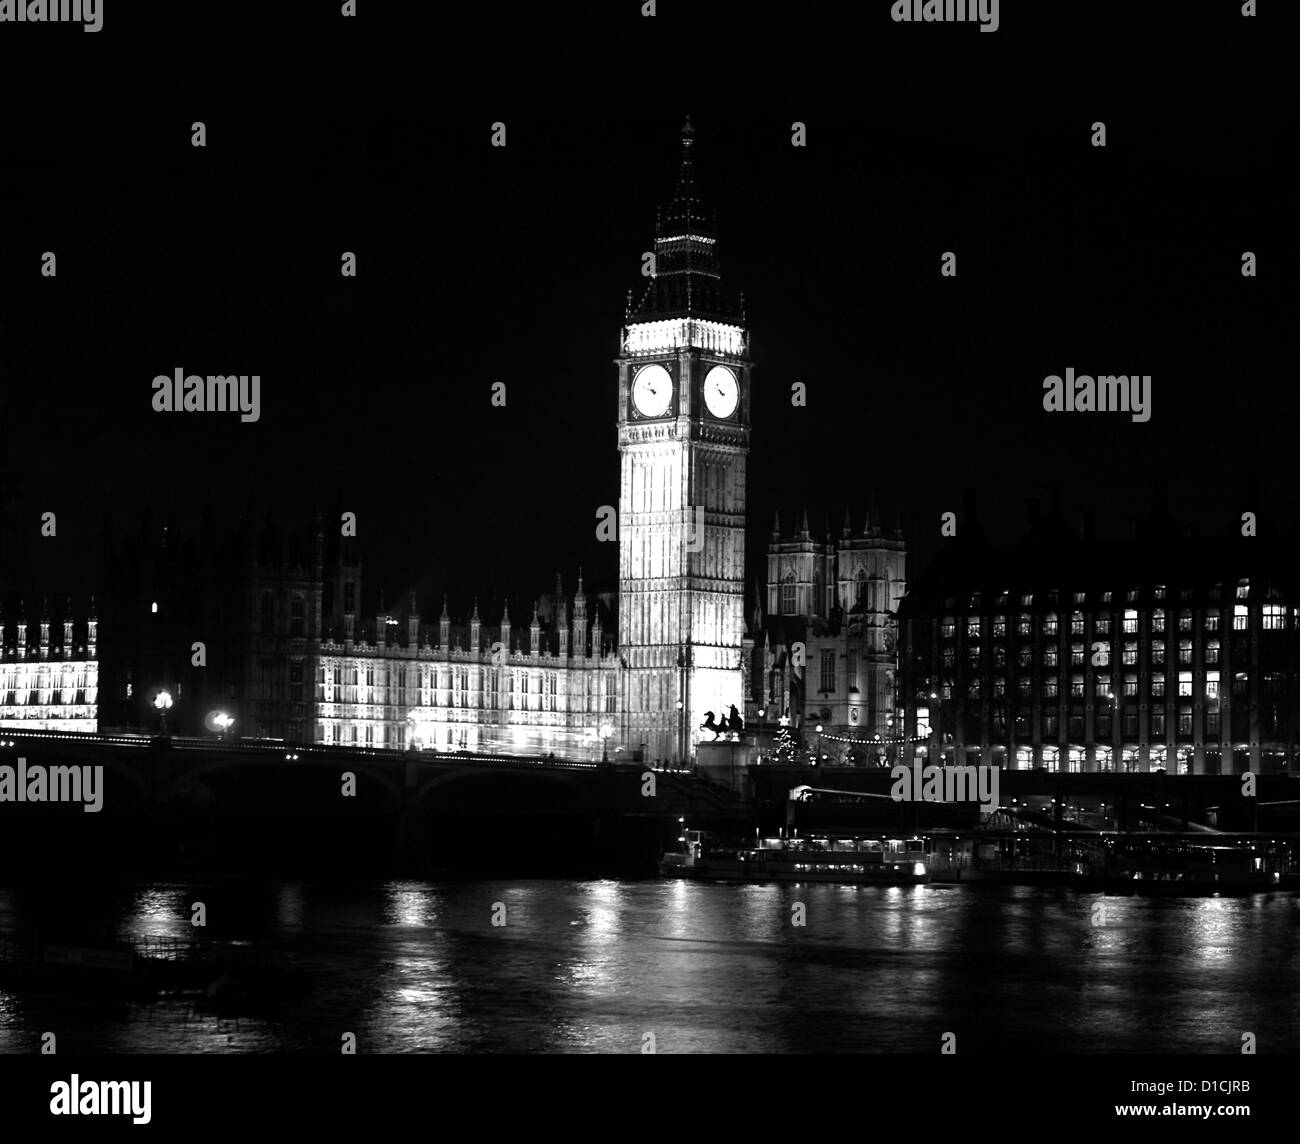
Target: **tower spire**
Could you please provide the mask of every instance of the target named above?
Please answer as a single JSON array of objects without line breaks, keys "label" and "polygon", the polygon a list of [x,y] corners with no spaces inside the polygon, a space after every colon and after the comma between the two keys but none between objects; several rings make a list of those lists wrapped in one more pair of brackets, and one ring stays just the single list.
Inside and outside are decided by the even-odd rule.
[{"label": "tower spire", "polygon": [[688,115],[681,131],[681,156],[674,192],[668,204],[656,213],[655,270],[639,299],[626,311],[624,320],[632,324],[669,318],[698,317],[733,324],[742,323],[739,299],[721,286],[715,212],[706,209],[697,189],[694,166],[695,129]]}]

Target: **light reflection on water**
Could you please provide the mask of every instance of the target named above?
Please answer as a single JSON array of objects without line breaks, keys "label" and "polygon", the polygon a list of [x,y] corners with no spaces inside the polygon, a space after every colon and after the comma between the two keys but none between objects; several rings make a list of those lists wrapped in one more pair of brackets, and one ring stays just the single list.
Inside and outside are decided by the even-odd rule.
[{"label": "light reflection on water", "polygon": [[[342,1034],[355,1032],[359,1052],[639,1052],[644,1034],[653,1032],[657,1052],[935,1052],[943,1032],[956,1032],[960,1051],[1045,1052],[1237,1052],[1242,1030],[1256,1032],[1261,1052],[1300,1051],[1300,909],[1293,894],[1216,898],[1105,897],[1105,925],[1094,925],[1097,895],[1055,889],[733,885],[603,881],[430,882],[400,881],[334,886],[281,882],[212,886],[114,884],[93,892],[98,918],[109,900],[117,938],[206,936],[274,944],[314,976],[314,992],[297,1007],[233,1020],[176,999],[151,1003],[44,997],[0,989],[0,1051],[31,1051],[44,1029],[59,1029],[68,1051],[157,1052],[338,1051]],[[0,930],[31,930],[47,898],[0,889]],[[190,927],[191,904],[207,903],[211,930]],[[74,888],[61,907],[64,925],[78,909]],[[804,905],[805,925],[794,925],[794,904]]]}]

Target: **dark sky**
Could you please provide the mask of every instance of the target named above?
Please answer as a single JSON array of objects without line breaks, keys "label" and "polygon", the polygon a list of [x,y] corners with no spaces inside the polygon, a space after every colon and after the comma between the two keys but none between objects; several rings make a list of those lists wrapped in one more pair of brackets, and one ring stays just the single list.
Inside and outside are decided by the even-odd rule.
[{"label": "dark sky", "polygon": [[[1224,532],[1248,470],[1263,480],[1263,511],[1288,528],[1300,515],[1292,458],[1297,402],[1284,352],[1284,317],[1294,324],[1294,110],[1248,98],[1081,99],[1077,90],[1015,99],[819,100],[820,107],[722,98],[697,83],[643,102],[596,98],[552,112],[519,85],[493,98],[461,92],[459,111],[397,97],[350,103],[305,91],[272,100],[42,100],[11,103],[3,128],[0,387],[28,510],[59,512],[59,540],[38,550],[46,573],[74,590],[105,506],[126,526],[148,500],[186,516],[210,498],[233,521],[252,500],[291,516],[338,504],[357,513],[370,591],[418,589],[426,606],[442,595],[539,594],[584,563],[589,583],[616,574],[616,550],[594,540],[597,507],[617,503],[616,355],[624,301],[675,181],[684,113],[694,117],[698,186],[718,213],[724,276],[746,294],[756,366],[749,503],[751,582],[777,507],[788,530],[805,504],[815,528],[876,501],[887,524],[901,513],[916,570],[937,548],[939,515],[976,490],[982,525],[995,540],[1019,535],[1026,500],[1063,481],[1067,509],[1096,508],[1100,535],[1122,535],[1163,474],[1176,516],[1206,535]],[[1152,374],[1153,418],[1042,412],[1042,379],[1069,366],[1081,372]],[[188,372],[261,374],[262,418],[152,412],[151,378],[181,366]],[[341,251],[358,252],[359,278],[339,277]],[[1241,251],[1259,254],[1259,278],[1240,277]],[[957,252],[957,279],[939,277],[940,253]],[[43,250],[58,253],[58,278],[39,277]],[[1088,145],[1092,120],[1107,122],[1107,148]],[[808,408],[790,408],[791,382],[808,384]],[[808,123],[808,148],[790,146],[792,120]],[[490,124],[506,121],[508,147],[489,147]],[[207,149],[189,146],[194,119],[207,123]],[[508,384],[507,408],[489,404],[494,381]]]}]

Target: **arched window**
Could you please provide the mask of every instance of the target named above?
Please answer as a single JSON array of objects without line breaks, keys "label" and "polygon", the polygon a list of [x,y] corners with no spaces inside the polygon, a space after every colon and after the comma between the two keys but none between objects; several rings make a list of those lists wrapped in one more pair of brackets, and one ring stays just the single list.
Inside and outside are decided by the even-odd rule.
[{"label": "arched window", "polygon": [[781,600],[780,609],[782,615],[795,615],[795,583],[793,571],[787,573],[781,585]]}]

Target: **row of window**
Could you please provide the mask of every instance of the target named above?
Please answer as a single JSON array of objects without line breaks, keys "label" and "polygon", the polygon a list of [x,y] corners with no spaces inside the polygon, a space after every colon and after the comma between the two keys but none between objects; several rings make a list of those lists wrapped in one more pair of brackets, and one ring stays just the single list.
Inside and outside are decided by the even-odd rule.
[{"label": "row of window", "polygon": [[[1072,600],[1077,605],[1085,604],[1091,594],[1093,602],[1106,604],[1113,603],[1114,593],[1110,590],[1104,590],[1100,594],[1077,591],[1072,594]],[[1049,605],[1062,602],[1067,594],[1055,589],[1051,589],[1041,594],[1041,602]],[[1235,586],[1235,599],[1249,600],[1251,592],[1249,580],[1241,579]],[[1155,600],[1172,598],[1165,584],[1155,584],[1152,589],[1151,598]],[[976,590],[968,598],[970,608],[977,609],[982,606],[983,592]],[[1127,602],[1135,602],[1143,597],[1142,589],[1130,588],[1123,594]],[[996,595],[994,607],[1007,608],[1010,594],[1004,590]],[[1178,598],[1184,602],[1194,599],[1194,589],[1186,587],[1179,589]],[[1029,608],[1034,605],[1035,593],[1025,593],[1020,596],[1021,607]],[[1280,593],[1274,585],[1267,585],[1264,594],[1266,599],[1280,598]],[[1223,594],[1224,586],[1222,581],[1214,584],[1210,594],[1214,598],[1220,598]],[[955,602],[950,598],[946,603],[951,607]]]},{"label": "row of window", "polygon": [[[1286,694],[1287,676],[1281,672],[1260,672],[1259,677],[1259,695],[1264,698],[1281,698]],[[1204,671],[1204,687],[1201,693],[1205,699],[1215,701],[1220,697],[1221,673],[1217,670]],[[1194,697],[1194,672],[1182,671],[1175,676],[1176,695],[1181,698]],[[1244,699],[1250,698],[1250,672],[1238,672],[1233,678],[1233,697]],[[1111,674],[1094,675],[1094,693],[1099,697],[1107,698],[1114,697]],[[1136,697],[1139,693],[1139,679],[1137,673],[1126,673],[1121,680],[1120,697]],[[1084,675],[1072,675],[1069,681],[1069,695],[1073,698],[1084,698],[1086,690]],[[1060,692],[1060,679],[1053,676],[1042,679],[1042,696],[1049,698],[1057,697]],[[1154,677],[1149,680],[1149,694],[1155,698],[1165,697],[1168,680],[1164,677]],[[1032,694],[1032,679],[1022,676],[1017,679],[1017,694],[1026,698]],[[983,693],[982,680],[972,678],[967,687],[967,698],[979,699]],[[1007,695],[1007,678],[998,676],[992,680],[992,695],[999,696]],[[946,681],[942,684],[943,698],[951,699],[953,685]]]},{"label": "row of window", "polygon": [[0,706],[36,706],[83,705],[87,703],[87,688],[76,689],[55,689],[48,691],[34,690],[8,690],[0,693]]},{"label": "row of window", "polygon": [[[1089,656],[1097,657],[1096,666],[1108,666],[1112,649],[1105,645],[1095,646],[1090,654],[1083,644],[1073,644],[1069,650],[1069,664],[1073,667],[1083,667]],[[1139,647],[1136,641],[1127,641],[1120,648],[1120,663],[1125,666],[1137,666]],[[1221,655],[1221,641],[1207,640],[1203,648],[1203,661],[1207,664],[1219,664]],[[1193,644],[1191,640],[1180,640],[1176,648],[1177,662],[1181,665],[1191,665],[1193,661]],[[1059,649],[1054,645],[1043,649],[1038,658],[1044,668],[1057,668],[1060,664]],[[1151,666],[1160,667],[1165,665],[1168,652],[1164,642],[1150,645]],[[1017,649],[1017,664],[1022,669],[1032,668],[1035,662],[1034,648],[1023,646]],[[1008,664],[1007,648],[999,646],[992,650],[993,667],[1005,668]],[[942,653],[943,666],[950,669],[956,666],[956,650],[947,647]],[[971,668],[977,668],[981,661],[980,648],[968,648],[966,659]]]},{"label": "row of window", "polygon": [[[1040,617],[1021,615],[1016,619],[1017,635],[1032,636],[1034,620],[1038,620],[1041,634],[1047,636],[1060,634],[1060,619],[1056,614],[1050,613]],[[1286,608],[1281,605],[1265,604],[1259,611],[1262,630],[1271,631],[1286,630]],[[1232,612],[1232,630],[1247,631],[1250,625],[1250,609],[1245,605],[1234,605]],[[1137,635],[1139,628],[1139,613],[1133,609],[1123,611],[1121,622],[1123,635]],[[1092,631],[1098,637],[1111,635],[1111,617],[1104,613],[1094,618]],[[1203,619],[1203,631],[1219,632],[1221,615],[1218,609],[1206,610]],[[973,618],[966,620],[966,637],[968,642],[976,643],[981,641],[982,620]],[[1157,609],[1151,615],[1151,633],[1156,634],[1166,633],[1168,618],[1163,610]],[[1008,618],[1000,614],[992,617],[991,624],[993,639],[1006,638]],[[1083,613],[1074,611],[1069,620],[1070,635],[1081,636],[1085,635],[1085,618]],[[944,616],[941,622],[941,634],[944,639],[956,639],[956,617]],[[1193,614],[1189,611],[1181,611],[1177,617],[1178,632],[1193,632]],[[1300,609],[1292,608],[1293,620],[1300,615]]]}]

